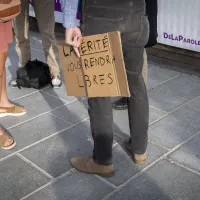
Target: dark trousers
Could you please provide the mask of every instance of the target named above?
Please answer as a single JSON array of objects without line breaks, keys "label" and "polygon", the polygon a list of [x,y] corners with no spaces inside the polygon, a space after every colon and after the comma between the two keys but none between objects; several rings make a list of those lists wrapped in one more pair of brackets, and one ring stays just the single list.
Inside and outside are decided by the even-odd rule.
[{"label": "dark trousers", "polygon": [[[123,50],[129,85],[131,96],[128,100],[128,106],[129,122],[132,142],[133,152],[139,154],[143,154],[146,150],[148,138],[149,108],[146,87],[142,77],[143,55],[144,47],[147,42],[149,34],[149,27],[148,20],[145,14],[145,0],[83,0],[82,5],[82,30],[84,35],[96,34],[114,31],[121,31]],[[89,110],[91,129],[94,141],[94,152],[93,157],[95,162],[106,165],[112,163],[113,124],[112,106],[110,98],[91,98],[88,100],[89,106]]]},{"label": "dark trousers", "polygon": [[153,46],[157,44],[157,39],[158,35],[157,30],[157,20],[158,8],[158,4],[157,0],[145,0],[146,4],[146,14],[148,15],[149,25],[150,25],[149,36],[148,42],[145,47],[149,47]]}]

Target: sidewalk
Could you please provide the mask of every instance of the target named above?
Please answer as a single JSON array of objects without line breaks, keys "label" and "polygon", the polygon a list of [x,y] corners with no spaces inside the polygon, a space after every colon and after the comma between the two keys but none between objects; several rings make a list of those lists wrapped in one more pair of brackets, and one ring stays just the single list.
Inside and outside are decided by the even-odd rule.
[{"label": "sidewalk", "polygon": [[[32,89],[18,89],[8,88],[9,98],[26,107],[28,111],[25,116],[14,118],[9,117],[0,119],[0,123],[9,130],[18,143],[14,150],[6,151],[0,150],[0,200],[116,200],[199,200],[200,194],[200,79],[195,76],[176,71],[169,70],[167,64],[163,64],[155,59],[149,58],[149,73],[148,92],[150,104],[150,120],[148,154],[148,163],[143,166],[136,166],[120,145],[129,135],[127,111],[114,111],[115,142],[113,148],[116,173],[114,177],[106,179],[97,176],[81,174],[70,167],[69,158],[75,155],[88,155],[92,153],[92,139],[90,133],[87,110],[81,102],[74,97],[67,96],[64,87],[55,90],[48,88],[39,91]],[[33,59],[45,60],[39,35],[35,32],[31,32],[31,39]],[[7,64],[7,83],[14,77],[18,59],[14,49],[14,44],[10,48]],[[181,64],[171,63],[175,66]]]}]

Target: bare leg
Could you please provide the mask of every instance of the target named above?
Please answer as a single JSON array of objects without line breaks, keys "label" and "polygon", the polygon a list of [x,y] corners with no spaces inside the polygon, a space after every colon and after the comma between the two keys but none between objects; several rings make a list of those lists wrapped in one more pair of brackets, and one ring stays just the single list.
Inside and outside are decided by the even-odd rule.
[{"label": "bare leg", "polygon": [[[15,105],[10,102],[9,101],[6,89],[6,75],[5,64],[8,54],[8,52],[4,52],[6,53],[1,53],[4,55],[1,55],[0,60],[0,83],[1,81],[0,86],[0,107],[12,107]],[[0,112],[6,111],[1,109],[0,108]],[[24,110],[25,112],[25,109]]]},{"label": "bare leg", "polygon": [[[1,100],[2,92],[2,86],[3,84],[2,85],[3,79],[3,74],[5,74],[5,63],[6,53],[0,53],[0,98]],[[4,145],[4,146],[8,146],[12,144],[13,142],[14,141],[10,139],[6,141]],[[0,135],[3,135],[3,131],[1,127],[0,128]],[[4,111],[5,110],[0,110],[0,112]]]},{"label": "bare leg", "polygon": [[1,91],[0,106],[3,107],[7,107],[14,106],[9,102],[6,90],[6,73],[5,66],[5,62],[7,58],[7,52],[4,53],[4,58],[2,64],[4,65],[1,75],[1,88],[0,92]]},{"label": "bare leg", "polygon": [[[0,103],[1,101],[2,97],[1,99],[2,95],[2,87],[3,83],[2,85],[3,79],[3,77],[5,69],[5,53],[0,53]],[[5,110],[1,110],[0,108],[0,112],[3,112]]]}]

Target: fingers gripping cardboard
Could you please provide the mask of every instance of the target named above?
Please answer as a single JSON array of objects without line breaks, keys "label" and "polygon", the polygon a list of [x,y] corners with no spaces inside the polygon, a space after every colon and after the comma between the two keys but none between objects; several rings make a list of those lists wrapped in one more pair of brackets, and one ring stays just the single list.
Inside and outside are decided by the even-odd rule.
[{"label": "fingers gripping cardboard", "polygon": [[78,58],[74,51],[72,47],[68,45],[63,42],[60,42],[59,47],[62,63],[62,67],[67,91],[68,95],[73,96],[103,97],[121,96],[125,96],[129,97],[130,95],[125,67],[123,57],[121,41],[120,34],[119,32],[112,32],[108,33],[83,37],[81,45],[79,49],[82,57]]}]

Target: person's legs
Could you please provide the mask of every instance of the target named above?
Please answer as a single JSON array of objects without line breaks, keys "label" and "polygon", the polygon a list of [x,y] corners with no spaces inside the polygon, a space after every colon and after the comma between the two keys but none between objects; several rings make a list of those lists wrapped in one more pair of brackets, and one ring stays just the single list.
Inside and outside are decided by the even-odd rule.
[{"label": "person's legs", "polygon": [[[113,133],[113,119],[112,106],[110,98],[90,98],[88,99],[89,109],[89,114],[90,118],[91,130],[94,142],[94,145],[93,158],[96,163],[103,165],[107,165],[112,164],[112,153]],[[102,116],[103,120],[100,120]]]},{"label": "person's legs", "polygon": [[55,34],[55,30],[54,32],[55,26],[54,5],[54,1],[52,0],[34,0],[33,3],[34,8],[38,24],[39,29],[42,37],[43,46],[47,62],[50,68],[50,70],[52,77],[52,83],[55,87],[59,87],[61,85],[60,74],[60,70],[59,65],[60,61],[59,56],[59,52],[56,41]]},{"label": "person's legs", "polygon": [[11,43],[13,39],[12,32],[12,23],[10,22],[5,23],[1,24],[0,29],[1,27],[1,40],[3,40],[3,46],[5,47],[1,48],[0,55],[0,111],[0,112],[5,111],[5,110],[1,108],[2,107],[8,107],[10,106],[10,102],[9,102],[6,90],[6,74],[5,65],[8,54],[8,43]]},{"label": "person's legs", "polygon": [[[1,86],[0,91],[1,95],[0,100],[0,110],[5,110],[2,108],[7,108],[15,106],[14,104],[9,101],[6,88],[6,75],[5,64],[8,54],[8,52],[5,52],[4,54],[4,58],[2,63],[1,61],[1,66],[3,63],[4,67],[3,68],[5,69],[1,69]],[[21,111],[25,112],[26,111],[25,109],[21,107]]]},{"label": "person's legs", "polygon": [[19,67],[24,67],[31,58],[30,44],[29,33],[29,1],[27,0],[21,0],[21,12],[13,21],[13,26],[15,34],[16,42],[16,49],[19,59]]},{"label": "person's legs", "polygon": [[[7,51],[6,53],[4,52],[0,52],[0,104],[3,98],[3,96],[5,96],[6,91],[4,91],[3,82],[4,77],[5,73],[5,64]],[[3,112],[5,112],[5,109],[0,108],[0,113]],[[7,101],[9,100],[4,99]]]},{"label": "person's legs", "polygon": [[[89,34],[98,33],[101,29],[101,32],[119,30],[122,26],[122,44],[126,69],[127,73],[129,87],[131,95],[128,99],[129,119],[130,130],[132,139],[133,154],[140,156],[146,152],[147,142],[147,135],[149,115],[149,108],[146,88],[142,74],[144,55],[144,47],[148,40],[149,32],[149,25],[148,20],[145,14],[145,1],[136,1],[132,4],[133,8],[130,7],[132,1],[127,0],[122,2],[118,1],[117,3],[113,0],[113,2],[109,2],[109,6],[107,1],[98,1],[98,10],[100,5],[108,5],[97,13],[98,16],[104,17],[102,25],[100,22],[98,27],[93,28],[89,27],[92,23],[91,15],[95,15],[95,6],[91,4],[92,9],[87,5],[86,11],[90,10],[91,13],[85,28],[90,28],[93,30],[86,32]],[[109,148],[111,144],[108,142],[111,134],[113,134],[112,124],[112,110],[110,100],[105,101],[105,99],[97,98],[96,99],[92,106],[90,104],[90,120],[94,139],[94,143],[100,143],[99,145],[94,147],[95,162],[102,163],[101,159],[98,159],[101,155],[100,149],[107,149],[104,156],[104,164],[106,164],[106,160],[110,154]],[[128,10],[123,12],[123,19],[127,20],[124,22],[118,22],[115,14],[119,16],[120,15],[119,11],[111,9],[118,6]],[[115,28],[112,28],[112,20],[106,19],[105,10],[109,7],[109,11],[115,19]],[[91,100],[94,101],[94,99],[89,99],[89,105]],[[102,30],[104,26],[107,30]],[[94,137],[94,133],[95,131],[96,137]],[[107,133],[104,136],[103,132]],[[96,21],[97,17],[93,19]],[[96,108],[99,107],[99,110]]]},{"label": "person's legs", "polygon": [[[134,47],[128,44],[124,45],[124,50],[125,60],[127,72],[128,80],[131,96],[128,100],[128,107],[129,121],[130,131],[132,142],[132,152],[136,158],[137,154],[141,155],[145,153],[147,145],[148,137],[149,112],[148,98],[145,84],[142,75],[143,58],[143,54],[144,48],[141,46],[146,45],[141,42],[139,47]],[[144,26],[144,30],[141,32],[142,38],[146,39],[146,32],[148,32],[148,28]],[[140,164],[139,159],[135,158],[136,163]],[[142,160],[145,161],[146,157]]]},{"label": "person's legs", "polygon": [[94,142],[94,146],[93,155],[92,157],[78,157],[72,158],[71,163],[76,169],[82,172],[88,173],[92,173],[107,177],[113,176],[114,174],[114,168],[112,164],[112,155],[113,133],[113,123],[112,106],[110,98],[90,98],[88,99],[89,109],[89,114],[90,118],[91,130]]},{"label": "person's legs", "polygon": [[[11,22],[7,22],[9,23],[0,23],[0,103],[3,99],[4,102],[7,102],[8,100],[6,92],[6,75],[5,64],[7,56],[8,48],[8,43],[12,41],[12,33],[11,35],[12,30],[12,26]],[[12,137],[11,137],[7,134],[5,132],[1,126],[0,127],[0,147],[4,149],[10,149],[14,147],[16,143],[15,142]],[[3,107],[4,108],[0,108],[0,115],[6,111],[7,110]]]},{"label": "person's legs", "polygon": [[[0,99],[2,99],[2,94],[6,91],[3,91],[3,87],[4,88],[2,85],[4,84],[2,84],[3,80],[3,77],[5,73],[5,66],[6,54],[8,53],[0,52]],[[4,135],[5,133],[1,127],[0,125],[0,146],[3,147],[7,147],[13,144],[14,142],[15,141],[11,138],[4,138]],[[0,108],[0,113],[3,112],[5,112],[5,110]]]},{"label": "person's legs", "polygon": [[[113,104],[113,108],[117,110],[126,110],[128,107],[128,98],[124,97],[121,98],[115,102]],[[147,86],[148,74],[148,70],[147,57],[147,53],[145,48],[143,55],[144,62],[143,60],[142,75],[145,83]]]},{"label": "person's legs", "polygon": [[[6,71],[4,66],[3,72],[2,70],[1,75],[1,89],[0,87],[1,94],[0,103],[0,107],[9,107],[11,103],[9,102],[8,97],[6,90]],[[4,55],[3,61],[4,63],[0,63],[3,64],[5,66],[5,62],[7,57],[8,53],[9,52],[5,52]]]},{"label": "person's legs", "polygon": [[[147,41],[148,35],[148,23],[147,19],[144,15],[145,11],[145,5],[144,1],[134,1],[133,5],[130,0],[122,1],[112,1],[101,0],[95,1],[89,5],[84,5],[83,19],[84,27],[83,33],[86,35],[96,34],[106,32],[120,30],[125,32],[122,36],[122,42],[124,49],[125,62],[128,75],[129,85],[131,93],[131,97],[129,101],[129,114],[131,133],[132,137],[137,140],[133,145],[135,148],[133,153],[142,154],[146,149],[146,122],[148,118],[148,102],[146,89],[142,75],[143,54],[144,46]],[[93,173],[103,175],[113,175],[112,154],[113,126],[112,105],[109,98],[93,98],[88,100],[89,104],[89,109],[91,128],[94,141],[94,151],[93,158],[83,158],[85,157],[72,158],[71,164],[80,171],[87,173]],[[139,106],[134,116],[132,113],[135,106]],[[119,7],[123,7],[123,11],[119,12],[116,8]],[[110,12],[112,15],[113,19],[110,19]],[[94,26],[97,22],[98,19],[98,26]],[[139,119],[136,119],[136,117],[138,113]],[[112,23],[114,19],[116,23]],[[87,0],[82,3],[87,3]],[[130,27],[130,22],[133,23]],[[137,89],[135,92],[133,88]],[[145,109],[143,109],[143,102]],[[138,142],[136,146],[134,144]],[[143,123],[144,129],[142,126]],[[133,133],[134,131],[138,132]]]},{"label": "person's legs", "polygon": [[[16,106],[9,101],[6,89],[6,72],[5,65],[8,54],[8,45],[10,42],[11,44],[13,40],[12,27],[12,23],[10,22],[6,22],[8,23],[4,23],[4,36],[2,36],[5,43],[5,48],[1,51],[0,62],[0,83],[1,81],[0,88],[0,117],[3,117],[9,115],[18,115],[25,114],[25,112],[26,112],[24,108]],[[13,113],[10,113],[11,112]]]}]

